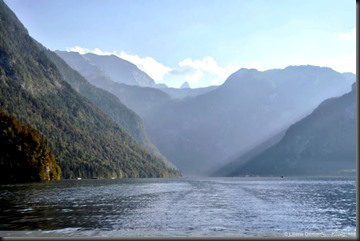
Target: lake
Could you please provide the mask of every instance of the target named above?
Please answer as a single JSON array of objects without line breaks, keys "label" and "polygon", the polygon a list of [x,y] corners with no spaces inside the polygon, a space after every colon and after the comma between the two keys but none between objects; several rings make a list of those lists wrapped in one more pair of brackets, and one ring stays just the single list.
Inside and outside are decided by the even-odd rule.
[{"label": "lake", "polygon": [[356,177],[320,177],[312,178],[278,177],[190,178],[190,177],[167,179],[127,179],[105,180],[65,180],[57,182],[9,185],[0,185],[0,236],[85,236],[108,237],[168,237],[270,237],[279,236],[283,237],[320,236],[356,236]]}]

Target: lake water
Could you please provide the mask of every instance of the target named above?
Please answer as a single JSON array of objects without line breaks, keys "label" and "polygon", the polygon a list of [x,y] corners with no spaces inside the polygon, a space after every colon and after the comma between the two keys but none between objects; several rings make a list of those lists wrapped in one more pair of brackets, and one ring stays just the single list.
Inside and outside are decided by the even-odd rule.
[{"label": "lake water", "polygon": [[141,237],[146,236],[157,237],[161,236],[184,237],[240,237],[254,236],[259,237],[290,236],[294,237],[305,236],[356,236],[356,177],[292,178],[288,177],[282,178],[238,177],[240,178],[196,178],[148,179],[88,180],[71,180],[47,183],[8,185],[0,185],[0,236],[85,236],[108,237]]}]

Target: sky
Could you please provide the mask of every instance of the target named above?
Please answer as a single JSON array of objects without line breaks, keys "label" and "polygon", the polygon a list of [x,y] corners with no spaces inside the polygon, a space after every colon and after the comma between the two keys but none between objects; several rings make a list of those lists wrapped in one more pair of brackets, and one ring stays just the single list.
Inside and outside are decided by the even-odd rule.
[{"label": "sky", "polygon": [[241,68],[255,68],[261,71],[274,68],[284,68],[290,65],[313,65],[330,67],[337,71],[356,73],[356,1],[350,0],[142,0],[4,0],[28,30],[31,36],[51,50],[61,50],[76,51],[81,53],[114,54],[135,64],[153,78],[156,83],[164,83],[171,87],[178,87],[186,81],[194,88],[222,84],[230,74]]}]

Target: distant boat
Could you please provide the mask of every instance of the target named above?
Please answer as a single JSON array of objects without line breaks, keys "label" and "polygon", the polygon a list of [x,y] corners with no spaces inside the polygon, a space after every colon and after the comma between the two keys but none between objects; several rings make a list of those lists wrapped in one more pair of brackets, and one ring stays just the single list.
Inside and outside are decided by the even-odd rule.
[{"label": "distant boat", "polygon": [[115,179],[115,177],[110,178],[113,179]]},{"label": "distant boat", "polygon": [[78,176],[77,180],[81,180],[80,176],[79,178]]},{"label": "distant boat", "polygon": [[284,176],[281,176],[282,179]]}]

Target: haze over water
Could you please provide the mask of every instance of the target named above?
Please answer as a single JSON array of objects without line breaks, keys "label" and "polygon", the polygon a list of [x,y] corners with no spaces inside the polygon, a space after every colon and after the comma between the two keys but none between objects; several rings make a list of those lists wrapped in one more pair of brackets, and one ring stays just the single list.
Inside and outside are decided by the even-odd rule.
[{"label": "haze over water", "polygon": [[[271,236],[356,236],[356,182],[355,177],[282,178],[278,177],[254,177],[242,178],[188,178],[164,179],[72,180],[48,183],[8,185],[0,185],[0,230],[1,236],[78,236],[76,235],[110,237],[171,236],[254,236],[258,237]],[[12,232],[22,230],[27,232]]]}]

